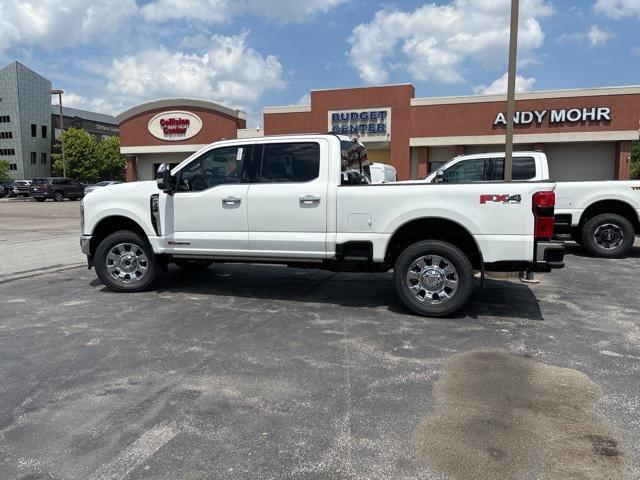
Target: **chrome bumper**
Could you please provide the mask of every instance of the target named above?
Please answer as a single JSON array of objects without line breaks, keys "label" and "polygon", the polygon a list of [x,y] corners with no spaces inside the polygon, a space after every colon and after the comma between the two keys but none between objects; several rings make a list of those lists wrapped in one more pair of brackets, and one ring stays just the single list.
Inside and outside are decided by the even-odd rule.
[{"label": "chrome bumper", "polygon": [[80,238],[80,243],[81,249],[84,254],[88,256],[90,256],[90,247],[91,235],[81,235]]}]

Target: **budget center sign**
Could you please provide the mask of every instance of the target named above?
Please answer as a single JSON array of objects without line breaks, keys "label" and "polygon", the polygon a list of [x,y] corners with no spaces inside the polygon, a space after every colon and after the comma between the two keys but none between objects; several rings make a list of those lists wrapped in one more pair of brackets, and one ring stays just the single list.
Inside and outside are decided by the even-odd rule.
[{"label": "budget center sign", "polygon": [[391,115],[391,108],[369,108],[367,109],[333,110],[328,112],[328,130],[333,133],[340,134],[358,136],[362,138],[369,138],[379,140],[386,140],[390,139]]}]

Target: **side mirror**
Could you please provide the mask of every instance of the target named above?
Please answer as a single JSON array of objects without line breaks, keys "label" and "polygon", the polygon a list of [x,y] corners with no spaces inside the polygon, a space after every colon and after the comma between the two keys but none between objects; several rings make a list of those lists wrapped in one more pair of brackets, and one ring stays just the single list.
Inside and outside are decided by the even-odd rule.
[{"label": "side mirror", "polygon": [[170,195],[174,193],[175,189],[175,178],[171,174],[169,165],[162,163],[158,168],[156,176],[156,180],[158,189]]},{"label": "side mirror", "polygon": [[436,173],[434,180],[434,183],[443,183],[444,181],[444,171],[442,170],[438,170]]}]

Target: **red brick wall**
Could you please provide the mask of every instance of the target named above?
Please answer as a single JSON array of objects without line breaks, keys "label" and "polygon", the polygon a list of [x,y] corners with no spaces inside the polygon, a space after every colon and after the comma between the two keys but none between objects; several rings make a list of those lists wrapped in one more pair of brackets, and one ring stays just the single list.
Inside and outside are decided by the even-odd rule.
[{"label": "red brick wall", "polygon": [[[526,100],[516,101],[516,111],[548,110],[542,124],[515,125],[514,129],[516,133],[551,133],[628,130],[637,130],[640,116],[640,95],[619,95]],[[411,137],[469,136],[474,135],[489,135],[504,134],[504,126],[493,126],[497,112],[506,112],[506,102],[484,102],[482,103],[472,103],[414,106],[411,111]],[[555,124],[549,124],[550,110],[578,108],[584,107],[609,107],[611,111],[611,121]]]},{"label": "red brick wall", "polygon": [[396,168],[399,179],[410,179],[410,150],[409,146],[410,126],[410,99],[414,97],[415,91],[412,85],[372,87],[335,90],[311,91],[311,126],[313,131],[326,133],[328,129],[328,110],[335,110],[386,107],[391,107],[391,164]]},{"label": "red brick wall", "polygon": [[[174,106],[170,108],[153,109],[128,119],[120,124],[120,136],[121,146],[146,146],[192,144],[206,144],[223,139],[237,139],[237,129],[246,127],[246,121],[222,113],[217,111],[191,107]],[[167,141],[159,139],[150,134],[148,130],[148,123],[151,118],[159,113],[172,110],[177,110],[190,112],[200,117],[203,123],[201,131],[195,136],[185,140],[175,141]]]},{"label": "red brick wall", "polygon": [[264,115],[264,129],[265,135],[291,134],[296,133],[326,133],[326,129],[319,131],[313,131],[311,124],[311,112],[294,112],[292,113],[276,113]]}]

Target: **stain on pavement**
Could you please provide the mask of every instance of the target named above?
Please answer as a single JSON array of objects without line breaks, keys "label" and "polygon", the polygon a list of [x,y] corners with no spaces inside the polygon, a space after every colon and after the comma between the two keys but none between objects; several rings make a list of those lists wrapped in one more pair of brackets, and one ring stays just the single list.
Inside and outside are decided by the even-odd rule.
[{"label": "stain on pavement", "polygon": [[601,388],[580,371],[548,365],[530,358],[497,351],[472,351],[447,358],[443,366],[443,375],[435,386],[436,406],[434,412],[419,423],[414,435],[419,460],[453,479],[540,479],[625,480],[631,478],[630,459],[602,415],[593,409],[601,396]]}]

